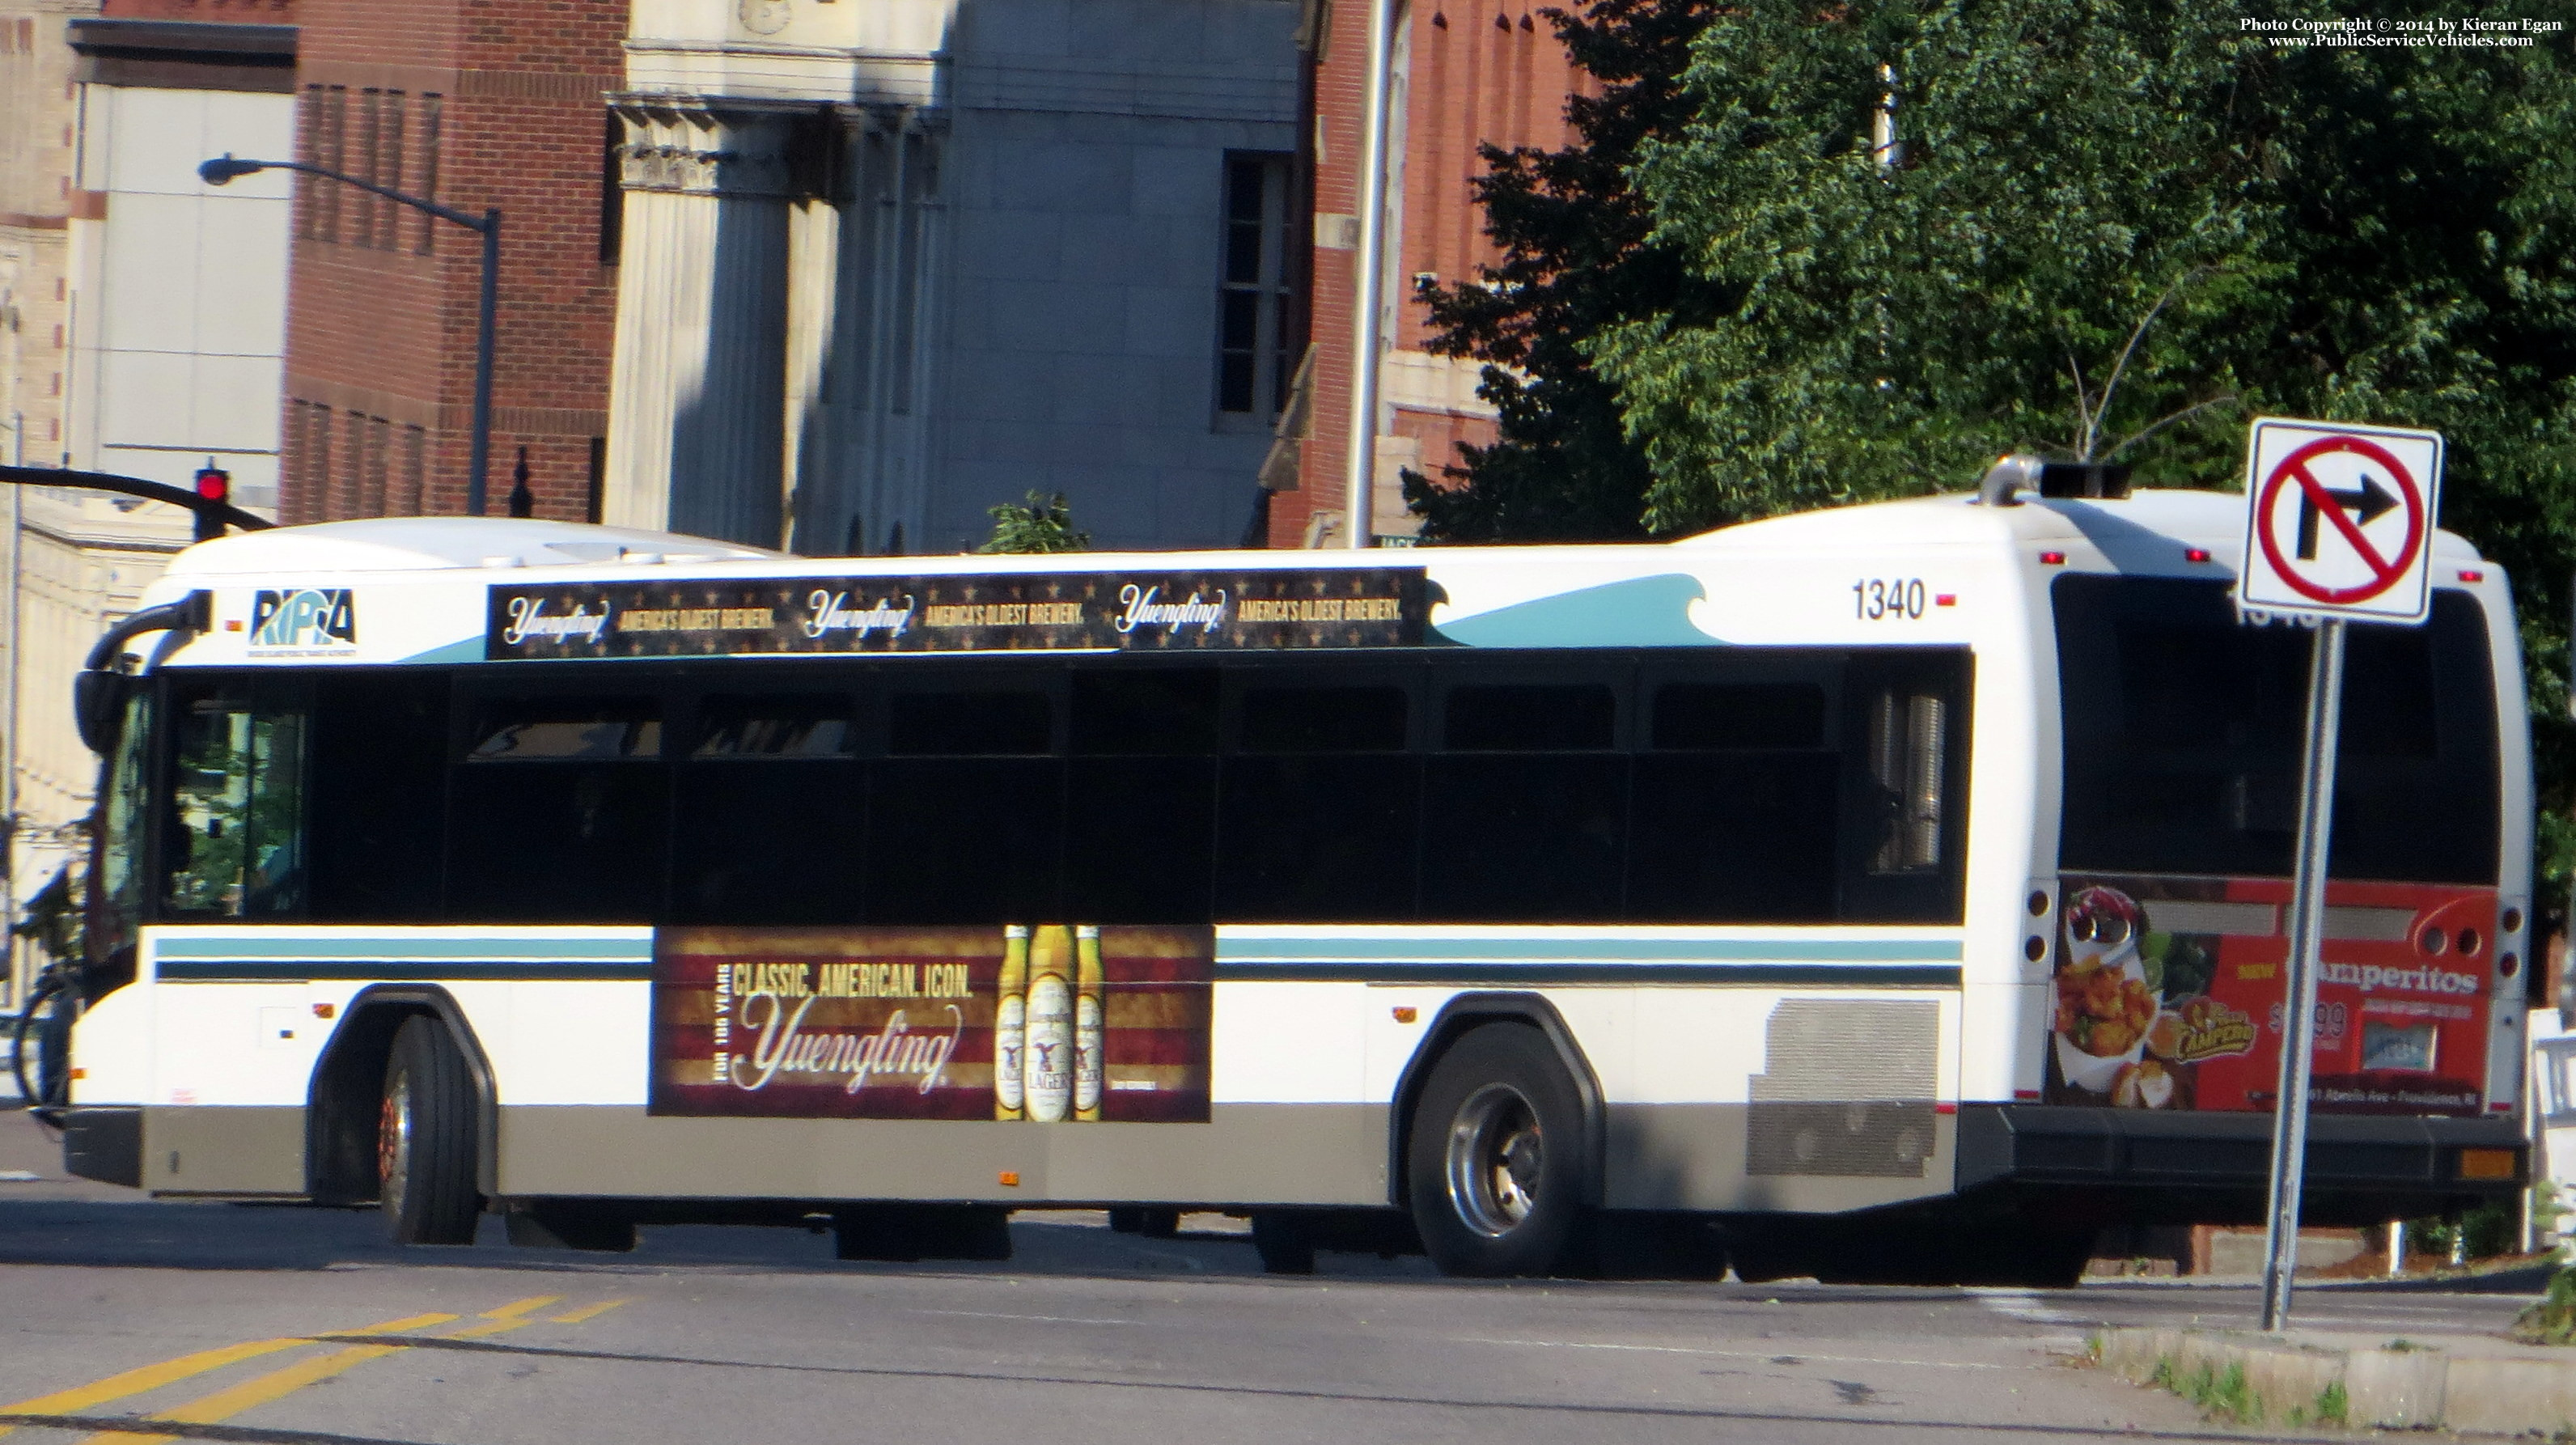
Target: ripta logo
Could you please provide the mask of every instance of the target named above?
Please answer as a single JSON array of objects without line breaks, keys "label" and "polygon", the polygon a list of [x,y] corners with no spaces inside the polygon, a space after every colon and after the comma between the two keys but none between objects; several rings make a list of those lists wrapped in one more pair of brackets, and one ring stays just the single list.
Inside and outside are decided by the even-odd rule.
[{"label": "ripta logo", "polygon": [[253,650],[337,650],[356,646],[353,591],[349,589],[303,589],[291,591],[263,590],[256,592],[248,646]]}]

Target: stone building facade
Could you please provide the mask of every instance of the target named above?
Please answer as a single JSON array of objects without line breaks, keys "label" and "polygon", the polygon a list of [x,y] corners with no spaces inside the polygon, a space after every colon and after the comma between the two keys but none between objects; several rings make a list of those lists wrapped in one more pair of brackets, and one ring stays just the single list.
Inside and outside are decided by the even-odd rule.
[{"label": "stone building facade", "polygon": [[[252,154],[288,140],[294,40],[292,0],[109,0],[106,6],[61,4],[0,18],[0,155],[11,213],[0,228],[0,337],[0,409],[23,424],[0,436],[0,458],[179,483],[211,456],[234,474],[237,499],[257,509],[273,503],[285,283],[285,187],[271,177],[212,193],[192,174],[196,162],[226,149]],[[0,811],[12,819],[0,911],[11,912],[81,849],[98,767],[70,725],[70,681],[103,628],[129,610],[191,531],[180,510],[79,488],[7,488],[6,687],[0,687]],[[20,949],[12,958],[10,995],[39,961]]]},{"label": "stone building facade", "polygon": [[638,0],[616,112],[623,129],[620,294],[608,457],[608,519],[825,554],[959,551],[990,533],[989,507],[1033,491],[1062,492],[1100,547],[1232,546],[1254,517],[1255,479],[1293,359],[1298,6],[1277,0]]}]

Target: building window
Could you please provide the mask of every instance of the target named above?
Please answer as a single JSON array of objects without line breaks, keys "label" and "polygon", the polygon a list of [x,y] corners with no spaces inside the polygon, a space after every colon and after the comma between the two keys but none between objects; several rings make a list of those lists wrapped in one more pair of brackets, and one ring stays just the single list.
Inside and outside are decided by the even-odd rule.
[{"label": "building window", "polygon": [[[317,83],[306,85],[297,113],[297,156],[310,163],[319,164],[321,119],[324,88]],[[298,239],[315,239],[319,181],[298,178],[293,194],[292,207],[294,236]]]},{"label": "building window", "polygon": [[[323,87],[317,134],[317,164],[333,171],[346,172],[347,88],[335,85]],[[335,243],[340,240],[341,193],[344,188],[337,183],[323,182],[317,178],[315,187],[317,210],[315,222],[318,239]]]},{"label": "building window", "polygon": [[[376,131],[377,142],[370,165],[369,178],[393,191],[403,191],[405,179],[406,97],[401,90],[386,90],[381,97]],[[399,249],[401,224],[409,209],[387,200],[378,207],[379,220],[369,244],[388,251]]]},{"label": "building window", "polygon": [[[420,196],[435,202],[439,194],[439,169],[443,114],[443,96],[437,93],[423,93],[420,98],[422,113],[422,148]],[[419,241],[416,252],[424,255],[434,253],[438,219],[426,212],[419,213]]]},{"label": "building window", "polygon": [[403,443],[403,479],[400,515],[417,516],[426,514],[424,493],[426,453],[426,432],[422,426],[405,426]]},{"label": "building window", "polygon": [[1292,378],[1288,246],[1290,156],[1266,153],[1231,153],[1226,158],[1223,269],[1219,293],[1217,409],[1221,415],[1245,417],[1266,424],[1284,407]]},{"label": "building window", "polygon": [[[377,167],[382,138],[382,116],[381,91],[371,87],[361,90],[358,119],[357,175],[370,182],[378,182]],[[379,216],[386,208],[373,192],[358,190],[350,198],[352,217],[352,243],[363,248],[375,248]]]}]

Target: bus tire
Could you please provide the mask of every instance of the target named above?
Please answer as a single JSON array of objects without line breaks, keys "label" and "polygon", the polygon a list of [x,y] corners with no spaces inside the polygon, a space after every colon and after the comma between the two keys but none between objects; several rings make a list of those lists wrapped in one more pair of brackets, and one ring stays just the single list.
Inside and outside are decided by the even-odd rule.
[{"label": "bus tire", "polygon": [[476,1097],[465,1060],[442,1023],[426,1015],[408,1018],[396,1032],[386,1070],[378,1145],[379,1197],[389,1237],[399,1244],[461,1245],[473,1242],[482,1202],[476,1179]]},{"label": "bus tire", "polygon": [[1480,1025],[1457,1039],[1436,1063],[1419,1097],[1406,1144],[1407,1179],[1411,1209],[1426,1253],[1445,1274],[1485,1277],[1546,1275],[1559,1269],[1583,1219],[1586,1151],[1581,1099],[1545,1035],[1523,1024]]}]

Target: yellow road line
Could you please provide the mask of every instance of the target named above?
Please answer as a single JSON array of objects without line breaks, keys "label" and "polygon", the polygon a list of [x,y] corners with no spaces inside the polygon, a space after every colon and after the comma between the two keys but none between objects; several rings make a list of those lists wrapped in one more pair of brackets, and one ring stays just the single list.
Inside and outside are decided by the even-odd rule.
[{"label": "yellow road line", "polygon": [[[366,1361],[399,1352],[408,1347],[396,1345],[361,1345],[310,1358],[147,1418],[184,1423],[214,1423],[280,1398],[296,1390],[336,1375]],[[167,1445],[179,1437],[118,1432],[104,1432],[84,1438],[78,1445]]]},{"label": "yellow road line", "polygon": [[[70,1414],[151,1390],[245,1360],[311,1343],[310,1337],[286,1337],[268,1340],[247,1342],[200,1352],[122,1372],[84,1386],[0,1407],[0,1414]],[[452,1314],[424,1314],[382,1323],[346,1333],[393,1333],[451,1321],[459,1317]],[[18,1427],[0,1425],[0,1436]]]},{"label": "yellow road line", "polygon": [[578,1324],[597,1317],[630,1301],[624,1299],[615,1299],[584,1307],[559,1315],[553,1316],[551,1322],[561,1324]]},{"label": "yellow road line", "polygon": [[[177,1423],[207,1424],[219,1422],[337,1375],[365,1362],[413,1348],[402,1343],[367,1343],[304,1359],[146,1418]],[[65,1414],[154,1388],[235,1362],[302,1344],[331,1342],[333,1334],[246,1343],[132,1371],[86,1387],[5,1407],[5,1413]],[[541,1295],[518,1300],[481,1313],[480,1322],[439,1337],[452,1339],[487,1337],[539,1322],[538,1311],[563,1302],[562,1295]],[[338,1336],[396,1333],[456,1321],[460,1315],[430,1312],[356,1330],[334,1333]],[[114,1431],[87,1436],[77,1445],[173,1445],[179,1437]],[[619,1299],[570,1311],[555,1322],[579,1324],[627,1301]]]},{"label": "yellow road line", "polygon": [[560,1303],[564,1297],[556,1295],[546,1295],[526,1298],[484,1312],[482,1318],[489,1320],[512,1320],[547,1306]]}]

